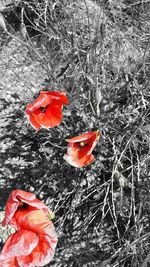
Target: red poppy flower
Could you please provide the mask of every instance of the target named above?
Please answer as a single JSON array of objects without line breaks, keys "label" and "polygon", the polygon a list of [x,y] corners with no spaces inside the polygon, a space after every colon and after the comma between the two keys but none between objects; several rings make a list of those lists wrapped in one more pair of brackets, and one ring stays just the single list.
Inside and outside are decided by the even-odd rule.
[{"label": "red poppy flower", "polygon": [[69,142],[67,149],[67,153],[64,157],[65,160],[71,165],[78,168],[86,166],[92,163],[95,159],[92,153],[92,152],[95,147],[100,136],[100,132],[98,131],[92,131],[94,132],[89,132],[76,137],[70,138],[72,139],[68,139],[65,141]]},{"label": "red poppy flower", "polygon": [[68,97],[67,97],[65,92],[52,92],[41,91],[39,97],[32,103],[27,105],[25,112],[30,123],[32,125],[34,129],[38,130],[41,128],[46,128],[46,129],[54,127],[60,124],[62,120],[62,109],[63,105],[67,105],[68,103]]},{"label": "red poppy flower", "polygon": [[0,267],[32,267],[43,266],[49,263],[53,257],[55,249],[57,242],[57,235],[53,224],[51,221],[53,214],[46,205],[36,198],[34,194],[20,190],[14,190],[10,195],[6,205],[5,217],[2,224],[5,225],[10,224],[14,226],[17,231],[9,236],[5,243],[0,256]]},{"label": "red poppy flower", "polygon": [[47,215],[43,210],[30,210],[30,207],[26,208],[28,209],[22,208],[15,213],[15,217],[17,224],[20,228],[16,233],[10,235],[6,241],[2,250],[0,257],[0,267],[36,267],[43,266],[47,264],[52,260],[57,242],[57,237],[53,223],[49,219],[47,211]]}]

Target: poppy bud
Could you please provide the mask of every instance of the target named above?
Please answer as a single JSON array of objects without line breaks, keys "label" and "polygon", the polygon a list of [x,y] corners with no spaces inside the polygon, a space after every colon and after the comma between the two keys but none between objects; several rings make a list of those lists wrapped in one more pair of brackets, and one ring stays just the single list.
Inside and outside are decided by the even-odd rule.
[{"label": "poppy bud", "polygon": [[3,15],[0,13],[0,29],[3,31],[7,31],[6,26]]},{"label": "poppy bud", "polygon": [[24,23],[21,23],[21,35],[24,41],[25,40],[27,39],[27,32],[26,27]]},{"label": "poppy bud", "polygon": [[98,117],[100,114],[100,110],[99,106],[101,102],[103,97],[102,96],[100,88],[97,88],[96,91],[96,95],[95,95],[97,103],[96,109],[98,110],[96,110],[97,112]]}]

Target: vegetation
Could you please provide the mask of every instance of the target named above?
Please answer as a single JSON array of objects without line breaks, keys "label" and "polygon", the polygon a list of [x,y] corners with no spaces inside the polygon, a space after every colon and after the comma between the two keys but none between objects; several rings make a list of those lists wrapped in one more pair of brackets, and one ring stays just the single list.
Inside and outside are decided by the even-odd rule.
[{"label": "vegetation", "polygon": [[[0,66],[1,70],[0,83],[1,100],[0,109],[0,135],[1,145],[0,196],[1,210],[3,210],[9,194],[13,189],[19,188],[34,193],[54,211],[56,216],[54,221],[59,238],[56,254],[50,266],[67,267],[87,267],[98,266],[117,267],[138,266],[147,267],[150,263],[150,208],[150,184],[149,180],[150,154],[150,92],[149,88],[150,58],[149,10],[150,6],[149,1],[127,0],[82,0],[78,1],[68,0],[49,1],[43,0],[11,0],[1,9],[7,28],[7,32],[1,32],[0,49]],[[37,97],[41,89],[65,91],[69,98],[70,104],[64,108],[64,116],[61,125],[49,130],[41,130],[37,132],[28,124],[24,111],[27,104]],[[93,153],[97,159],[92,165],[79,169],[70,166],[63,159],[67,144],[64,140],[88,131],[97,129],[101,130],[101,138]],[[2,231],[1,238],[5,236]]]}]

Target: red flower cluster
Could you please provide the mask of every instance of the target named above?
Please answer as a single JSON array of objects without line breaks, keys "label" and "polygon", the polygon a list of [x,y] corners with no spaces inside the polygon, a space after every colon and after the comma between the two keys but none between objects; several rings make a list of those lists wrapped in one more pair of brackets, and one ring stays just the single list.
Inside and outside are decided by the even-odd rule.
[{"label": "red flower cluster", "polygon": [[100,132],[98,131],[94,131],[92,132],[88,132],[76,137],[74,137],[70,139],[66,139],[67,142],[69,142],[67,149],[67,153],[68,154],[64,155],[64,159],[71,165],[78,168],[86,166],[90,164],[95,161],[95,159],[92,153],[92,152],[95,147],[100,136]]},{"label": "red flower cluster", "polygon": [[[32,126],[37,130],[41,128],[50,128],[59,125],[62,119],[62,109],[63,105],[68,105],[68,99],[65,92],[54,92],[50,91],[50,92],[41,91],[39,96],[32,104],[28,104],[25,111],[27,115],[29,121]],[[71,165],[78,168],[86,166],[92,163],[95,159],[92,152],[95,147],[100,136],[100,131],[95,131],[91,132],[88,132],[77,137],[65,140],[69,143],[67,149],[67,154],[63,156],[65,160]]]},{"label": "red flower cluster", "polygon": [[46,205],[36,198],[34,194],[20,190],[15,190],[11,193],[6,205],[5,217],[2,223],[3,226],[9,224],[15,227],[16,232],[8,237],[0,255],[0,267],[37,267],[43,266],[47,264],[52,260],[57,242],[57,235],[53,224],[51,221],[53,214]]},{"label": "red flower cluster", "polygon": [[62,109],[63,105],[67,105],[68,103],[68,97],[67,97],[65,92],[51,92],[41,91],[39,97],[32,103],[27,105],[25,112],[30,123],[37,131],[41,128],[47,128],[45,129],[51,128],[57,126],[61,123],[62,119]]}]

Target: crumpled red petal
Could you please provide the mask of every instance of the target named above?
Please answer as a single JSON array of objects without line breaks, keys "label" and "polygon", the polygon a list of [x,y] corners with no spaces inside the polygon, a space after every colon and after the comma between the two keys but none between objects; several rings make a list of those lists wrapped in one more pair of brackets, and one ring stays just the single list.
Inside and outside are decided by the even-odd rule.
[{"label": "crumpled red petal", "polygon": [[36,233],[33,232],[29,230],[23,229],[21,229],[15,233],[10,235],[6,241],[4,246],[2,250],[2,252],[0,256],[0,260],[3,260],[7,258],[16,257],[20,256],[29,255],[37,245],[39,241],[39,238]]},{"label": "crumpled red petal", "polygon": [[37,122],[36,118],[33,114],[32,112],[31,114],[27,115],[28,120],[34,129],[38,131],[41,127],[41,125]]},{"label": "crumpled red petal", "polygon": [[50,104],[51,102],[51,101],[50,97],[46,94],[40,94],[36,100],[32,103],[27,105],[26,110],[25,109],[26,114],[32,114],[30,113],[41,107],[43,107],[43,108]]},{"label": "crumpled red petal", "polygon": [[81,168],[86,166],[92,164],[95,160],[94,156],[91,154],[87,156],[86,154],[84,157],[83,157],[79,159],[77,157],[75,158],[71,156],[66,154],[65,156],[64,154],[64,159],[72,166],[76,167],[77,168]]},{"label": "crumpled red petal", "polygon": [[46,226],[48,225],[52,228],[54,228],[53,223],[49,220],[50,213],[49,211],[37,210],[32,210],[31,207],[26,207],[28,208],[18,209],[14,215],[16,223],[19,227],[20,228],[28,229],[32,230],[38,234],[41,232],[45,231]]},{"label": "crumpled red petal", "polygon": [[[92,154],[92,152],[96,145],[100,135],[100,133],[99,131],[95,131],[93,132],[89,132],[76,137],[70,138],[72,139],[68,139],[65,141],[69,142],[67,149],[67,153],[68,154],[64,155],[64,159],[71,165],[78,168],[86,166],[90,164],[96,160]],[[83,141],[83,145],[82,143]]]},{"label": "crumpled red petal", "polygon": [[48,213],[49,212],[46,213],[42,210],[35,210],[31,211],[23,210],[19,210],[21,211],[17,211],[16,218],[17,224],[22,228],[29,229],[33,231],[38,235],[39,239],[39,241],[37,245],[29,256],[18,258],[18,262],[24,266],[28,266],[29,263],[34,263],[36,267],[37,266],[43,266],[48,263],[50,262],[54,255],[56,244],[57,246],[57,236],[53,223],[49,220]]},{"label": "crumpled red petal", "polygon": [[41,125],[42,128],[46,128],[46,129],[54,127],[60,124],[62,120],[62,105],[59,103],[58,105],[57,101],[53,101],[50,105],[46,107],[45,112],[41,112],[40,110],[36,110],[36,111],[32,113],[35,117],[38,124]]},{"label": "crumpled red petal", "polygon": [[65,155],[64,159],[71,165],[75,167],[82,167],[86,166],[90,164],[95,160],[94,156],[90,153],[89,152],[90,148],[91,150],[92,143],[90,146],[80,147],[79,147],[78,143],[69,143],[68,147],[67,148],[67,155]]},{"label": "crumpled red petal", "polygon": [[61,123],[62,119],[62,109],[63,105],[67,105],[68,103],[69,102],[65,92],[59,92],[53,91],[49,92],[45,91],[41,91],[40,94],[36,100],[32,103],[27,105],[25,112],[30,123],[35,130],[39,130],[41,128],[47,128],[45,129],[51,128],[57,126]]},{"label": "crumpled red petal", "polygon": [[67,97],[65,92],[50,91],[49,92],[45,91],[41,91],[40,94],[45,94],[49,96],[52,100],[57,100],[63,104],[63,105],[67,105],[69,102],[68,97]]},{"label": "crumpled red petal", "polygon": [[[32,267],[43,266],[49,263],[52,259],[54,255],[56,244],[57,246],[57,235],[53,223],[49,220],[48,216],[48,212],[41,210],[30,210],[30,206],[26,209],[18,209],[14,215],[17,223],[21,228],[14,234],[10,235],[5,244],[1,253],[0,260],[4,262],[10,257],[10,263],[14,261],[14,257],[16,258],[17,266],[28,267]],[[6,266],[11,267],[11,264]]]},{"label": "crumpled red petal", "polygon": [[19,265],[17,260],[16,257],[12,257],[10,258],[6,258],[3,260],[0,259],[0,267],[20,267],[20,265]]},{"label": "crumpled red petal", "polygon": [[99,131],[95,131],[93,132],[88,132],[72,138],[68,139],[66,139],[67,142],[72,143],[80,142],[85,141],[91,138],[95,139],[96,138],[100,135],[100,132]]},{"label": "crumpled red petal", "polygon": [[49,234],[47,230],[47,233],[40,236],[39,242],[35,249],[34,249],[30,255],[18,257],[18,261],[20,265],[25,267],[32,266],[43,266],[49,263],[52,259],[54,255],[56,244],[56,240],[52,239],[52,236],[53,232],[50,236],[50,232]]},{"label": "crumpled red petal", "polygon": [[17,189],[17,190],[12,191],[7,201],[5,211],[5,216],[3,221],[2,224],[4,226],[7,224],[11,224],[14,226],[16,226],[16,223],[14,219],[13,221],[13,217],[20,204],[23,203],[27,204],[34,209],[41,209],[46,211],[50,211],[46,205],[41,201],[37,199],[35,195],[29,192],[26,192],[22,190]]},{"label": "crumpled red petal", "polygon": [[44,211],[40,210],[32,210],[34,211],[26,210],[19,210],[15,213],[17,224],[20,225],[21,230],[17,231],[16,233],[11,235],[6,242],[2,251],[0,260],[4,260],[7,258],[16,257],[18,262],[19,266],[28,267],[44,266],[50,262],[54,255],[55,249],[57,242],[57,235],[53,223],[49,220]]}]

